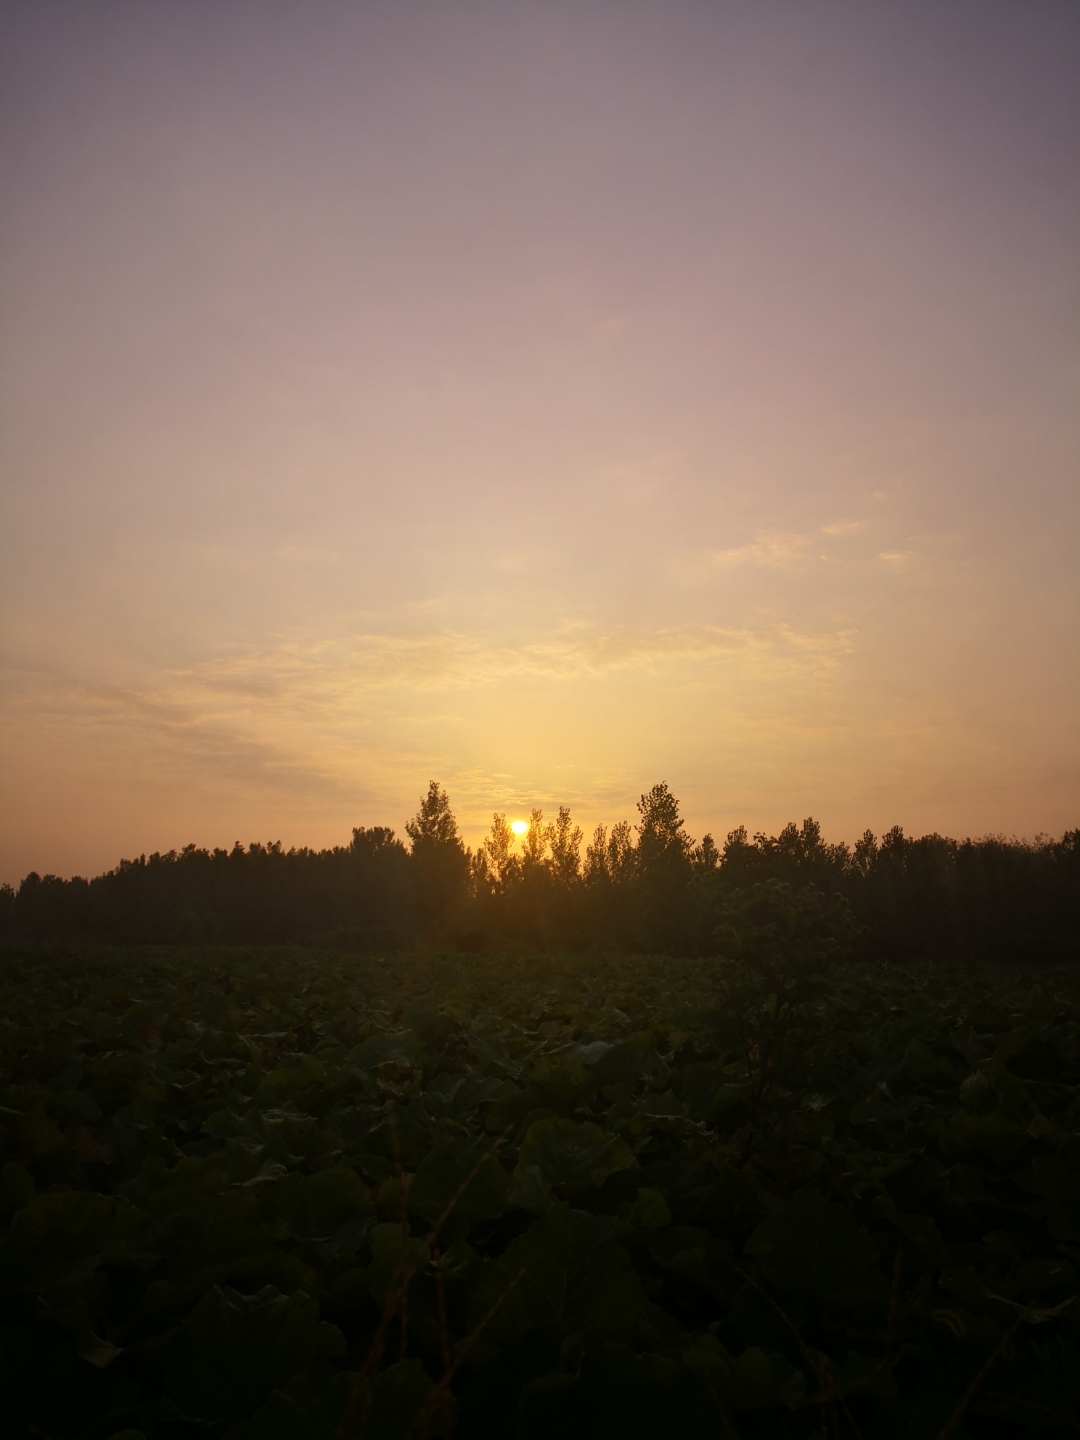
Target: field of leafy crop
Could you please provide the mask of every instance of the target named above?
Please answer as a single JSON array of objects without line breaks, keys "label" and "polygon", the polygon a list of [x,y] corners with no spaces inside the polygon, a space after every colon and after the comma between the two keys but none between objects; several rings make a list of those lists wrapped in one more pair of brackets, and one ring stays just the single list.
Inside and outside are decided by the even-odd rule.
[{"label": "field of leafy crop", "polygon": [[575,957],[355,957],[293,949],[186,949],[0,956],[2,1179],[0,1183],[0,1337],[5,1433],[20,1437],[275,1440],[525,1437],[1018,1437],[1080,1430],[1080,972],[917,971],[840,964],[775,989],[732,961]]}]

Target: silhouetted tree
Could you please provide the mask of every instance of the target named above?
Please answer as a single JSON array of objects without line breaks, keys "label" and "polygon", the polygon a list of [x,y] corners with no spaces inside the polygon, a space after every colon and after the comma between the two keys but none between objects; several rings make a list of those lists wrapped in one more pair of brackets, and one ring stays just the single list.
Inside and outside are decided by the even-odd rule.
[{"label": "silhouetted tree", "polygon": [[641,796],[638,805],[640,817],[635,858],[636,917],[645,949],[685,949],[691,919],[688,894],[692,871],[693,843],[685,831],[677,800],[666,784],[660,783]]},{"label": "silhouetted tree", "polygon": [[530,818],[528,828],[523,838],[523,863],[527,871],[545,865],[550,827],[543,826],[543,811],[534,807],[530,813]]},{"label": "silhouetted tree", "polygon": [[493,817],[490,833],[483,843],[483,849],[494,890],[502,894],[514,880],[520,867],[517,858],[510,853],[515,839],[511,826],[504,813],[496,812]]},{"label": "silhouetted tree", "polygon": [[580,827],[573,825],[569,808],[560,805],[556,821],[548,825],[545,834],[546,841],[551,853],[551,866],[554,875],[566,885],[571,885],[579,878],[581,867],[580,849],[583,836]]},{"label": "silhouetted tree", "polygon": [[353,828],[350,850],[352,862],[352,902],[350,920],[356,928],[356,940],[366,946],[395,946],[403,942],[409,933],[411,919],[409,856],[403,844],[389,827]]},{"label": "silhouetted tree", "polygon": [[411,862],[413,886],[413,905],[420,937],[430,943],[441,940],[448,934],[455,918],[467,898],[470,873],[469,857],[458,833],[458,827],[447,795],[437,781],[432,780],[416,814],[405,826],[411,842]]}]

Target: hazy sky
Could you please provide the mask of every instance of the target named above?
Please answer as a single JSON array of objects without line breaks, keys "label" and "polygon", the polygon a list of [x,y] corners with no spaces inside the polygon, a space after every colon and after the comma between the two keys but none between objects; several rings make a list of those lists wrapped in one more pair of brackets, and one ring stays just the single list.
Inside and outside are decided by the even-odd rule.
[{"label": "hazy sky", "polygon": [[1035,833],[1080,825],[1080,4],[1025,3],[722,3],[452,3],[7,2],[0,10],[0,579],[3,677],[0,874],[95,872],[139,851],[258,838],[320,845],[347,841],[352,824],[403,824],[432,776],[444,781],[471,841],[499,811],[568,803],[583,824],[632,817],[636,796],[659,778],[670,782],[696,835],[817,815],[831,839],[886,829]]}]

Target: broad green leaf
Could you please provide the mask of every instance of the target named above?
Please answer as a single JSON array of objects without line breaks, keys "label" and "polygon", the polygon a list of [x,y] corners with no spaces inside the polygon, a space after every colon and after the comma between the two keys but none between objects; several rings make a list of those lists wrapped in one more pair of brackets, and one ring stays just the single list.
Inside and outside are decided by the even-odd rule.
[{"label": "broad green leaf", "polygon": [[735,1358],[709,1334],[684,1353],[683,1361],[688,1368],[704,1375],[722,1403],[735,1411],[776,1409],[783,1407],[794,1409],[802,1403],[806,1390],[806,1378],[781,1354],[750,1347]]},{"label": "broad green leaf", "polygon": [[[365,1440],[403,1440],[410,1434],[419,1415],[432,1393],[433,1385],[419,1359],[406,1359],[390,1365],[377,1376],[367,1424],[364,1430]],[[447,1423],[453,1413],[452,1406],[448,1409],[442,1406],[432,1409],[426,1416],[425,1432],[432,1437],[447,1434]]]},{"label": "broad green leaf", "polygon": [[180,1326],[166,1362],[165,1381],[166,1391],[185,1412],[204,1422],[248,1417],[270,1394],[293,1375],[325,1371],[325,1378],[330,1378],[324,1362],[346,1351],[340,1330],[319,1320],[318,1303],[301,1291],[286,1297],[270,1286],[249,1297],[214,1285]]},{"label": "broad green leaf", "polygon": [[[390,1365],[377,1376],[368,1392],[358,1386],[359,1377],[354,1372],[341,1372],[317,1395],[306,1375],[296,1377],[272,1393],[249,1422],[240,1423],[228,1432],[228,1440],[340,1440],[341,1435],[357,1435],[363,1422],[363,1435],[379,1440],[405,1440],[434,1386],[420,1362],[414,1359]],[[445,1435],[450,1412],[438,1406],[424,1420],[424,1433],[432,1437]]]},{"label": "broad green leaf", "polygon": [[515,1171],[513,1183],[507,1198],[507,1207],[525,1210],[539,1216],[543,1214],[552,1200],[551,1186],[545,1181],[539,1165],[534,1164],[529,1166],[522,1172]]},{"label": "broad green leaf", "polygon": [[511,1058],[504,1041],[499,1035],[482,1035],[473,1033],[469,1037],[469,1046],[480,1062],[495,1073],[515,1080],[520,1073],[521,1066]]},{"label": "broad green leaf", "polygon": [[60,1191],[36,1194],[14,1217],[11,1228],[0,1244],[0,1287],[11,1292],[30,1286],[38,1290],[58,1284],[70,1284],[95,1271],[108,1247],[146,1218],[128,1206],[85,1191]]},{"label": "broad green leaf", "polygon": [[404,1017],[404,1022],[429,1052],[438,1053],[459,1029],[458,1023],[448,1015],[424,1005],[409,1008]]},{"label": "broad green leaf", "polygon": [[[40,1105],[35,1105],[17,1125],[20,1155],[27,1164],[40,1159],[63,1144],[63,1137],[57,1123]],[[146,1124],[155,1123],[158,1117],[157,1109],[152,1109]]]},{"label": "broad green leaf", "polygon": [[579,1330],[621,1334],[631,1327],[645,1298],[624,1249],[614,1242],[612,1220],[554,1204],[524,1234],[511,1241],[503,1255],[480,1269],[470,1303],[470,1329],[486,1320],[481,1343],[484,1350],[513,1343],[535,1328],[546,1328],[564,1334]]},{"label": "broad green leaf", "polygon": [[314,1394],[306,1375],[295,1377],[280,1388],[273,1390],[250,1419],[241,1422],[228,1430],[228,1440],[336,1440],[344,1409],[333,1419],[328,1415]]},{"label": "broad green leaf", "polygon": [[555,1117],[537,1121],[529,1129],[522,1143],[515,1175],[519,1182],[531,1165],[538,1166],[545,1180],[551,1185],[601,1184],[608,1175],[636,1164],[634,1156],[625,1141],[617,1135],[607,1135],[600,1127],[588,1122],[581,1124]]},{"label": "broad green leaf", "polygon": [[898,1391],[897,1381],[888,1365],[879,1358],[867,1358],[851,1349],[844,1367],[832,1364],[830,1368],[832,1379],[838,1392],[846,1396],[861,1394],[874,1395],[886,1400],[894,1400]]},{"label": "broad green leaf", "polygon": [[506,1082],[508,1089],[490,1104],[485,1121],[486,1128],[491,1134],[520,1133],[522,1125],[526,1130],[535,1119],[553,1116],[556,1112],[544,1103],[546,1093],[538,1087],[519,1088],[511,1082]]},{"label": "broad green leaf", "polygon": [[940,1141],[941,1149],[947,1154],[974,1154],[1001,1167],[1006,1167],[1016,1163],[1031,1142],[1027,1124],[1016,1120],[999,1110],[976,1114],[960,1112],[951,1116],[943,1129]]},{"label": "broad green leaf", "polygon": [[430,1250],[423,1240],[409,1237],[400,1223],[384,1222],[373,1227],[369,1236],[373,1259],[366,1272],[366,1281],[372,1294],[381,1302],[389,1291],[403,1289],[407,1281],[426,1267],[431,1257]]},{"label": "broad green leaf", "polygon": [[636,1039],[629,1038],[607,1048],[594,1063],[594,1076],[598,1085],[606,1086],[620,1083],[631,1086],[640,1076],[644,1067],[645,1057],[643,1049]]},{"label": "broad green leaf", "polygon": [[699,1289],[724,1304],[739,1287],[740,1280],[732,1264],[732,1247],[730,1242],[719,1240],[704,1228],[681,1225],[669,1225],[653,1231],[648,1238],[649,1251],[655,1263],[684,1285]]},{"label": "broad green leaf", "polygon": [[435,1145],[420,1164],[409,1186],[408,1207],[410,1212],[421,1217],[429,1227],[433,1225],[450,1209],[444,1223],[448,1234],[463,1234],[475,1221],[496,1219],[504,1211],[509,1185],[509,1177],[494,1155],[489,1154],[481,1144],[448,1138]]},{"label": "broad green leaf", "polygon": [[254,1097],[255,1106],[264,1110],[282,1106],[289,1098],[298,1095],[312,1087],[324,1085],[326,1078],[325,1069],[317,1059],[306,1055],[299,1063],[279,1067],[264,1076]]},{"label": "broad green leaf", "polygon": [[452,1075],[445,1072],[441,1072],[426,1085],[423,1096],[425,1108],[432,1114],[438,1116],[445,1115],[450,1113],[455,1095],[465,1081],[463,1075]]},{"label": "broad green leaf", "polygon": [[494,1076],[485,1077],[477,1074],[472,1074],[465,1079],[456,1093],[452,1105],[452,1113],[459,1118],[466,1117],[480,1105],[493,1106],[501,1101],[512,1100],[520,1093],[519,1087],[509,1080],[502,1080]]},{"label": "broad green leaf", "polygon": [[359,1067],[369,1070],[384,1064],[410,1066],[419,1058],[420,1044],[417,1036],[411,1029],[403,1032],[374,1034],[354,1051],[350,1057]]},{"label": "broad green leaf", "polygon": [[643,1187],[639,1191],[630,1216],[630,1223],[646,1230],[655,1231],[663,1228],[671,1223],[672,1215],[662,1191],[652,1187]]},{"label": "broad green leaf", "polygon": [[259,1109],[252,1107],[242,1117],[228,1108],[214,1112],[203,1121],[202,1129],[205,1134],[221,1139],[240,1138],[248,1139],[260,1145],[266,1142],[267,1130],[263,1115]]},{"label": "broad green leaf", "polygon": [[825,1199],[817,1190],[801,1190],[761,1222],[746,1244],[746,1251],[760,1262],[769,1282],[796,1296],[812,1295],[821,1300],[837,1299],[856,1284],[877,1260],[877,1251],[867,1231],[844,1208]]},{"label": "broad green leaf", "polygon": [[1049,1203],[1049,1231],[1057,1240],[1073,1242],[1080,1241],[1080,1145],[1074,1143],[1061,1153],[1039,1156],[1032,1162],[1032,1177],[1028,1184],[1029,1189]]},{"label": "broad green leaf", "polygon": [[932,1269],[940,1270],[949,1262],[945,1245],[934,1221],[928,1216],[905,1213],[892,1208],[887,1218],[911,1245],[924,1263]]},{"label": "broad green leaf", "polygon": [[306,1177],[294,1172],[266,1190],[263,1197],[263,1213],[287,1224],[293,1235],[305,1239],[317,1239],[327,1242],[336,1241],[334,1252],[354,1250],[361,1244],[365,1233],[375,1219],[375,1205],[366,1186],[354,1171],[341,1166],[324,1169]]},{"label": "broad green leaf", "polygon": [[29,1171],[17,1161],[7,1160],[0,1175],[0,1213],[6,1213],[11,1210],[19,1208],[29,1202],[35,1193],[35,1186],[33,1178]]}]

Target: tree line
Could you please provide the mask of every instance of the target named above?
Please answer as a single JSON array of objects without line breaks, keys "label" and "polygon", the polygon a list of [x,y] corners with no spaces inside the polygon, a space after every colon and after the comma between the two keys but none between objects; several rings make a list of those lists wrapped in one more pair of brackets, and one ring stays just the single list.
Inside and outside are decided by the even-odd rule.
[{"label": "tree line", "polygon": [[826,842],[815,819],[789,824],[775,836],[735,828],[719,847],[709,834],[697,843],[686,832],[675,795],[661,782],[640,797],[637,821],[597,826],[588,843],[565,806],[551,820],[535,809],[520,843],[504,814],[494,814],[490,834],[474,851],[463,843],[446,791],[433,780],[401,839],[387,826],[357,827],[349,845],[320,850],[257,844],[210,850],[194,847],[127,860],[92,880],[29,873],[17,887],[0,886],[0,941],[48,943],[300,943],[367,951],[415,948],[585,950],[707,954],[725,948],[727,917],[762,886],[812,892],[848,911],[853,946],[868,956],[890,960],[975,958],[1037,962],[1080,958],[1080,828],[1058,840],[953,839],[933,834],[911,839],[897,826],[879,839],[868,830],[854,847]]}]

